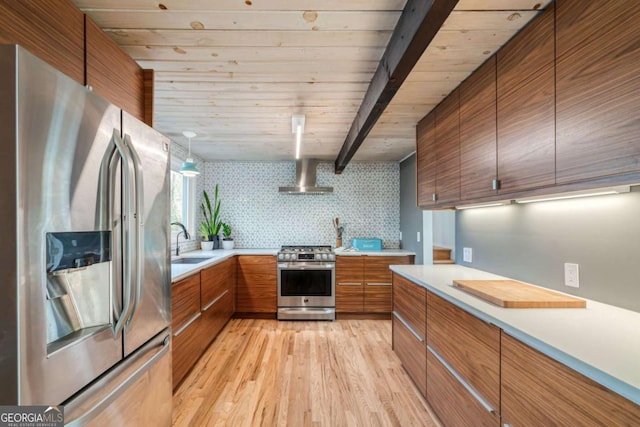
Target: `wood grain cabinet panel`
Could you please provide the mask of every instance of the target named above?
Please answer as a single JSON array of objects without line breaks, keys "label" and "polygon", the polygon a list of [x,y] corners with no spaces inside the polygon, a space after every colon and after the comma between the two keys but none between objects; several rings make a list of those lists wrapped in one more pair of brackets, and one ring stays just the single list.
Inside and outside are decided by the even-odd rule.
[{"label": "wood grain cabinet panel", "polygon": [[460,127],[459,118],[459,89],[457,88],[446,97],[435,109],[435,131],[436,143],[435,147],[436,157],[436,203],[454,203],[460,200],[460,146],[459,131]]},{"label": "wood grain cabinet panel", "polygon": [[198,273],[173,284],[171,289],[172,299],[172,328],[174,333],[183,327],[191,319],[200,312],[200,274]]},{"label": "wood grain cabinet panel", "polygon": [[393,308],[392,301],[392,272],[389,267],[392,265],[400,265],[412,263],[412,257],[408,256],[364,256],[364,279],[365,283],[364,290],[364,311],[374,313],[391,313]]},{"label": "wood grain cabinet panel", "polygon": [[399,314],[420,337],[426,338],[426,289],[396,274],[393,274],[393,311]]},{"label": "wood grain cabinet panel", "polygon": [[433,206],[435,203],[434,197],[436,193],[436,166],[435,135],[435,112],[432,111],[417,124],[416,131],[416,163],[417,185],[417,205],[422,208]]},{"label": "wood grain cabinet panel", "polygon": [[461,199],[466,200],[493,195],[497,193],[493,186],[493,180],[497,179],[497,140],[496,117],[496,57],[492,56],[464,82],[460,85],[460,177]]},{"label": "wood grain cabinet panel", "polygon": [[244,313],[276,313],[277,276],[276,256],[237,256],[236,311]]},{"label": "wood grain cabinet panel", "polygon": [[336,312],[364,312],[364,257],[360,256],[336,256]]},{"label": "wood grain cabinet panel", "polygon": [[50,2],[39,0],[0,1],[0,44],[19,44],[32,53],[81,84],[85,85],[84,38],[84,15],[71,1],[65,0]]},{"label": "wood grain cabinet panel", "polygon": [[626,0],[599,2],[585,2],[577,0],[556,0],[556,35],[557,58],[556,67],[556,121],[557,182],[561,184],[631,172],[640,171],[640,121],[638,117],[640,106],[640,34],[638,27],[640,20],[640,1]]},{"label": "wood grain cabinet panel", "polygon": [[233,290],[225,289],[222,294],[217,297],[212,303],[204,308],[202,313],[203,323],[201,337],[202,335],[202,341],[208,345],[218,334],[232,316],[234,311]]},{"label": "wood grain cabinet panel", "polygon": [[502,192],[513,192],[554,185],[555,181],[555,96],[554,69],[554,9],[553,4],[515,37],[497,53],[497,147],[498,173]]},{"label": "wood grain cabinet panel", "polygon": [[119,47],[116,42],[100,29],[96,23],[87,16],[86,21],[86,67],[87,75],[86,84],[91,86],[95,92],[140,120],[145,121],[145,83],[143,70],[134,60]]},{"label": "wood grain cabinet panel", "polygon": [[426,363],[426,346],[424,340],[419,339],[407,329],[403,323],[395,316],[393,318],[393,348],[405,369],[423,395],[426,396],[427,390]]},{"label": "wood grain cabinet panel", "polygon": [[218,297],[226,290],[233,291],[233,287],[235,280],[235,256],[201,271],[201,306],[202,310]]},{"label": "wood grain cabinet panel", "polygon": [[479,393],[482,397],[494,410],[499,411],[500,405],[500,329],[477,318],[454,305],[430,292],[427,292],[427,344],[431,347],[474,389]]},{"label": "wood grain cabinet panel", "polygon": [[202,339],[201,333],[203,325],[203,319],[201,315],[183,329],[178,331],[177,335],[174,333],[172,345],[172,360],[173,388],[175,389],[197,361],[208,344],[209,343]]},{"label": "wood grain cabinet panel", "polygon": [[590,426],[594,425],[611,426],[640,426],[640,407],[632,402],[535,350],[516,339],[502,332],[502,415],[503,423],[515,426]]}]

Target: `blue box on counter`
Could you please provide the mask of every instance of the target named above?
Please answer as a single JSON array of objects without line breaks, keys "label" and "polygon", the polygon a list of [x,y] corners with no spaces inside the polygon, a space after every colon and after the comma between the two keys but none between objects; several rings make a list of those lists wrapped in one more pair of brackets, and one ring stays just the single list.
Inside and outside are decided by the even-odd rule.
[{"label": "blue box on counter", "polygon": [[382,251],[382,240],[378,238],[352,238],[352,247],[362,251]]}]

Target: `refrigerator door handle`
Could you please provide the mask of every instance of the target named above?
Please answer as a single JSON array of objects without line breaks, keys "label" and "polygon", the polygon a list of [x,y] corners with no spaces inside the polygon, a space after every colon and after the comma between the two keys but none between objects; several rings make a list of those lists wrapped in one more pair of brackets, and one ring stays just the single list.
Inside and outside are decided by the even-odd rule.
[{"label": "refrigerator door handle", "polygon": [[[125,362],[120,366],[96,382],[79,396],[65,403],[65,426],[82,426],[93,419],[121,394],[137,381],[153,364],[167,353],[170,347],[170,333],[165,330],[138,350],[135,357],[127,359],[129,363]],[[109,384],[114,384],[113,388],[109,389]]]},{"label": "refrigerator door handle", "polygon": [[142,299],[142,288],[144,281],[144,258],[143,254],[144,236],[144,194],[143,171],[139,157],[132,143],[131,138],[128,134],[124,134],[124,140],[125,146],[129,151],[132,161],[133,182],[135,194],[134,201],[134,206],[132,210],[136,225],[135,230],[134,255],[135,253],[135,295],[133,307],[127,323],[131,322],[137,310]]},{"label": "refrigerator door handle", "polygon": [[[120,248],[114,244],[114,259],[124,259],[123,264],[123,273],[124,277],[123,284],[123,307],[113,329],[114,335],[117,337],[124,328],[130,315],[132,309],[131,298],[131,284],[132,280],[131,265],[131,254],[128,249],[126,255],[119,253]],[[112,141],[118,152],[122,161],[123,174],[122,174],[124,197],[124,211],[127,219],[125,222],[125,233],[128,241],[129,228],[126,224],[130,221],[129,208],[129,201],[131,197],[131,179],[129,171],[130,167],[130,163],[126,147],[117,129],[113,130]],[[115,175],[115,168],[112,168],[114,172]]]}]

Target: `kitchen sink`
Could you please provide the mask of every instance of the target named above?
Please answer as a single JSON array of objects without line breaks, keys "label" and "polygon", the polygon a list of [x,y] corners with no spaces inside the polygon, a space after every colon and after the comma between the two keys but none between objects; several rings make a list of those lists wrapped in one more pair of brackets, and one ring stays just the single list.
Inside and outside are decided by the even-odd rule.
[{"label": "kitchen sink", "polygon": [[209,260],[213,259],[213,257],[183,257],[185,258],[180,258],[172,260],[170,264],[196,264]]}]

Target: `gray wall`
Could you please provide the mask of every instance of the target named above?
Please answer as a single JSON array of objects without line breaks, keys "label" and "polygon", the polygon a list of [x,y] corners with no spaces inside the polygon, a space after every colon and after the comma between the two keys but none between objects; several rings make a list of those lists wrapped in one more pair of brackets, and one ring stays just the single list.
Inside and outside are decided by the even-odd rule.
[{"label": "gray wall", "polygon": [[[528,282],[636,311],[640,311],[640,190],[631,193],[566,200],[457,211],[456,216],[456,260],[460,264],[492,272]],[[579,289],[564,286],[564,262],[579,263]],[[471,247],[473,251],[473,263],[462,263],[463,247]]]},{"label": "gray wall", "polygon": [[400,230],[402,233],[402,239],[400,243],[402,249],[410,250],[416,252],[415,264],[423,264],[423,244],[417,242],[417,232],[423,232],[423,217],[422,210],[416,206],[416,157],[415,153],[400,163]]}]

